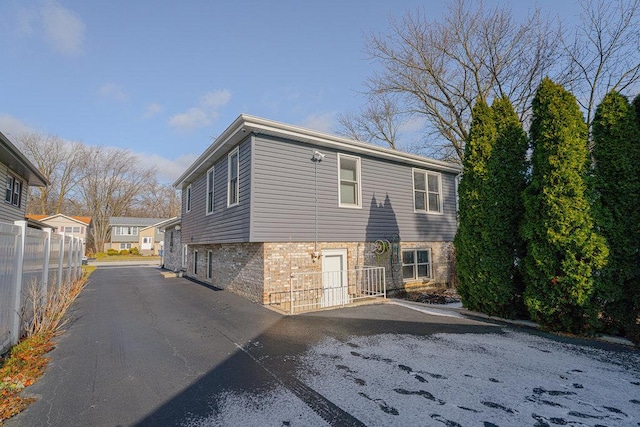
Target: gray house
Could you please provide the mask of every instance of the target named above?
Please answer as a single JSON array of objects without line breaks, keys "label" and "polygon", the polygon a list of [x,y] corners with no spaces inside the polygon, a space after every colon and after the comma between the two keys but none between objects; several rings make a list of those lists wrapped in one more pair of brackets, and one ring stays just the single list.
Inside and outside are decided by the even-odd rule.
[{"label": "gray house", "polygon": [[4,190],[4,202],[0,203],[0,222],[12,223],[18,220],[25,220],[26,207],[28,186],[44,187],[48,185],[48,181],[39,171],[9,139],[4,134],[0,133],[0,185]]},{"label": "gray house", "polygon": [[[180,262],[186,275],[221,288],[226,288],[262,304],[276,304],[283,298],[294,301],[295,279],[316,274],[320,279],[319,292],[330,282],[352,282],[346,272],[355,271],[355,277],[362,277],[364,267],[385,267],[386,289],[448,283],[452,272],[452,242],[456,232],[456,182],[461,170],[457,165],[378,147],[373,145],[247,115],[240,115],[173,184],[182,191],[182,209],[179,227],[181,250]],[[343,271],[344,275],[327,280],[326,272]]]},{"label": "gray house", "polygon": [[[106,242],[104,250],[113,249],[118,251],[126,249],[138,248],[142,254],[157,254],[157,250],[153,251],[150,249],[155,247],[155,243],[163,240],[163,236],[156,227],[151,229],[148,240],[140,240],[142,230],[166,220],[161,218],[118,217],[111,217],[109,223],[111,237],[110,242]],[[149,245],[149,247],[144,246],[144,244]]]}]

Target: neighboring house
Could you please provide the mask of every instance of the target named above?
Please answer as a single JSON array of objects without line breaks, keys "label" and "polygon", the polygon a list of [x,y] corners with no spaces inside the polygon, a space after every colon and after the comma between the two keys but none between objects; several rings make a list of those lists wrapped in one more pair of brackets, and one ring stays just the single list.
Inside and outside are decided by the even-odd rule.
[{"label": "neighboring house", "polygon": [[9,139],[4,134],[0,133],[0,186],[5,190],[3,194],[5,200],[0,203],[0,222],[12,223],[19,220],[25,220],[26,207],[28,186],[44,187],[48,185],[48,181],[39,171]]},{"label": "neighboring house", "polygon": [[164,243],[164,228],[161,228],[165,223],[174,219],[173,217],[172,219],[159,222],[147,227],[140,229],[139,234],[138,248],[141,255],[162,255],[162,251]]},{"label": "neighboring house", "polygon": [[259,303],[270,304],[274,296],[291,294],[293,274],[353,270],[368,266],[385,266],[387,289],[450,283],[453,272],[453,241],[456,231],[457,204],[456,183],[462,168],[455,164],[426,158],[247,115],[240,115],[173,184],[182,191],[182,209],[180,227],[181,260],[189,277],[231,290]]},{"label": "neighboring house", "polygon": [[30,214],[25,217],[34,220],[39,221],[50,227],[55,231],[83,239],[83,254],[86,254],[86,245],[90,234],[91,222],[91,217],[85,216],[68,216],[63,214],[47,215],[38,215]]},{"label": "neighboring house", "polygon": [[[111,217],[109,225],[110,229],[110,242],[106,242],[104,250],[112,249],[116,250],[131,249],[135,247],[141,250],[140,231],[153,225],[166,220],[161,218],[148,218],[126,217]],[[153,237],[153,241],[156,241],[154,229],[149,235]]]},{"label": "neighboring house", "polygon": [[163,267],[173,271],[183,270],[182,261],[181,228],[181,218],[175,217],[157,225],[163,233],[164,237],[162,248],[162,260],[161,264]]}]

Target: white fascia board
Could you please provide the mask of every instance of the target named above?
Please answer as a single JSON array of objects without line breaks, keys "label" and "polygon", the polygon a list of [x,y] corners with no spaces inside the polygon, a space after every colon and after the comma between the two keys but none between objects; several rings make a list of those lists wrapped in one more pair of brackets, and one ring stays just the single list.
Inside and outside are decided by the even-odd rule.
[{"label": "white fascia board", "polygon": [[453,163],[431,159],[354,140],[257,117],[241,114],[197,159],[175,182],[173,186],[180,189],[193,182],[195,178],[205,171],[223,154],[225,149],[234,146],[251,133],[264,134],[283,138],[319,146],[324,146],[347,152],[367,155],[439,171],[459,174],[462,170],[460,166]]}]

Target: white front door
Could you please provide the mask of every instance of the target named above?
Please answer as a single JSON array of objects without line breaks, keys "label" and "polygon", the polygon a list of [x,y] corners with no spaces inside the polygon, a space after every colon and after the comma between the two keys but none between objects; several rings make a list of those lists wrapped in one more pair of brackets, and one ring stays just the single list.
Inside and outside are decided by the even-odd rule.
[{"label": "white front door", "polygon": [[346,304],[348,303],[347,272],[347,249],[327,249],[322,251],[322,280],[323,290],[321,302],[321,307],[325,307]]}]

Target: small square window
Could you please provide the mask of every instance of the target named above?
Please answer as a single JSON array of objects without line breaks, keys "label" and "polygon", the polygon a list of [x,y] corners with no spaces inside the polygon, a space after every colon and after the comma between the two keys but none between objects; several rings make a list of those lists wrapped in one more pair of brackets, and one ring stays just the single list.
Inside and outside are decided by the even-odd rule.
[{"label": "small square window", "polygon": [[403,279],[408,280],[426,279],[431,278],[431,253],[429,249],[411,249],[411,250],[402,250],[402,269]]}]

